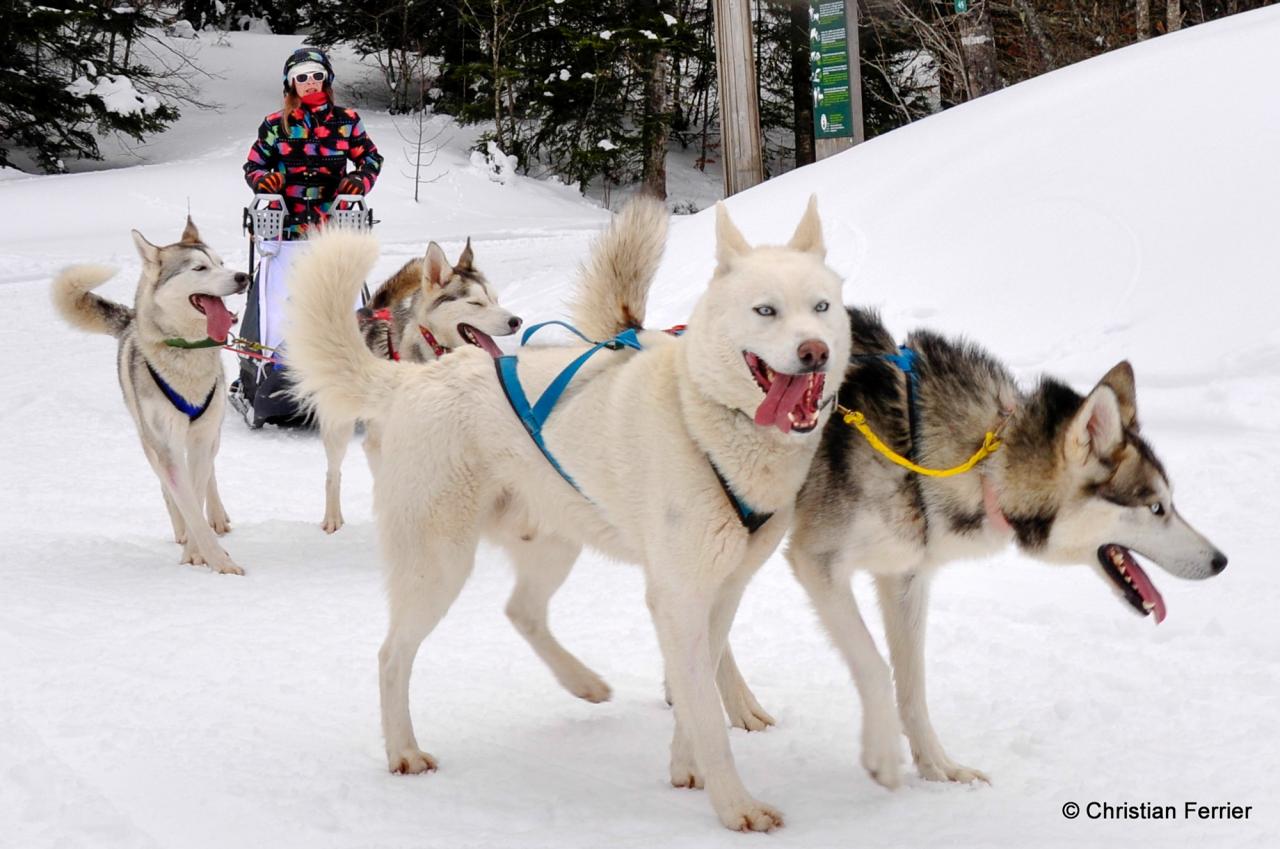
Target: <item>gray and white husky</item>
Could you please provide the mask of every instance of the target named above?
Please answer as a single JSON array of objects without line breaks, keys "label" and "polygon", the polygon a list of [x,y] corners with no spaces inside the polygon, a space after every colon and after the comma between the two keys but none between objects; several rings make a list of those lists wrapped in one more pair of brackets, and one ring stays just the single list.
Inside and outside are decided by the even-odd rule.
[{"label": "gray and white husky", "polygon": [[96,265],[69,266],[56,277],[52,291],[54,306],[71,325],[83,330],[111,335],[118,339],[118,374],[126,406],[135,421],[145,456],[159,478],[175,541],[183,546],[181,563],[205,564],[219,573],[244,574],[214,537],[230,530],[230,522],[217,490],[214,468],[225,402],[224,378],[219,346],[188,348],[171,345],[170,340],[224,342],[235,319],[221,299],[245,291],[250,276],[225,268],[220,258],[203,241],[189,217],[179,242],[159,248],[135,230],[132,235],[143,264],[133,309],[104,299],[91,292],[114,275],[115,269]]},{"label": "gray and white husky", "polygon": [[[967,781],[986,778],[981,771],[955,763],[945,751],[932,728],[925,700],[923,651],[929,582],[934,570],[951,560],[994,554],[1013,542],[1025,554],[1054,564],[1090,564],[1136,614],[1165,619],[1165,603],[1134,552],[1181,578],[1204,579],[1223,571],[1228,559],[1177,513],[1167,472],[1139,431],[1133,371],[1127,362],[1118,363],[1084,398],[1056,379],[1045,378],[1029,393],[1020,392],[1008,370],[982,349],[921,331],[909,336],[906,347],[915,352],[916,388],[912,399],[906,373],[884,357],[898,353],[898,345],[873,312],[850,309],[853,360],[838,398],[843,406],[863,413],[872,430],[892,449],[926,467],[948,468],[962,463],[982,445],[985,433],[999,429],[1004,446],[968,473],[947,478],[924,477],[893,464],[871,448],[863,436],[836,416],[828,423],[821,447],[797,500],[796,521],[786,555],[835,644],[852,671],[863,705],[862,763],[877,781],[892,788],[900,782],[899,735],[905,730],[916,767],[925,779]],[[855,568],[872,572],[882,607],[893,674],[880,655],[859,612],[849,581]]]},{"label": "gray and white husky", "polygon": [[[500,306],[496,292],[482,272],[475,268],[473,250],[469,238],[456,264],[450,265],[442,248],[432,240],[424,256],[409,261],[379,286],[367,305],[358,312],[359,325],[369,351],[385,359],[424,363],[465,345],[477,346],[494,356],[501,354],[492,338],[517,333],[523,320]],[[356,426],[355,420],[334,421],[320,411],[320,428],[327,459],[325,515],[321,526],[326,533],[336,532],[344,523],[341,507],[341,466]],[[377,423],[367,423],[363,446],[371,469],[376,467],[379,439]]]},{"label": "gray and white husky", "polygon": [[[298,270],[310,281],[291,297],[290,352],[299,390],[327,417],[376,421],[383,443],[374,492],[390,609],[389,631],[379,655],[382,717],[388,766],[392,771],[417,773],[436,769],[436,760],[420,748],[410,719],[407,684],[418,647],[446,613],[472,570],[478,540],[487,535],[508,548],[518,576],[507,614],[565,686],[587,700],[607,698],[607,687],[542,628],[547,600],[567,575],[583,544],[641,566],[676,709],[669,775],[676,786],[704,786],[721,823],[738,830],[771,830],[782,823],[779,812],[749,795],[735,768],[714,676],[735,607],[750,577],[775,549],[787,525],[830,407],[823,404],[825,376],[848,359],[849,333],[839,277],[827,267],[817,207],[812,202],[787,246],[750,247],[720,206],[716,234],[717,267],[682,336],[639,331],[643,350],[602,350],[583,366],[539,434],[571,482],[557,472],[516,415],[489,354],[467,347],[426,365],[391,363],[372,355],[350,318],[349,306],[378,249],[366,235],[336,232],[318,238]],[[587,260],[574,316],[581,332],[602,340],[642,326],[648,289],[664,247],[668,213],[657,201],[635,201],[620,215]],[[585,346],[525,348],[518,357],[518,375],[528,398],[537,398]]]}]

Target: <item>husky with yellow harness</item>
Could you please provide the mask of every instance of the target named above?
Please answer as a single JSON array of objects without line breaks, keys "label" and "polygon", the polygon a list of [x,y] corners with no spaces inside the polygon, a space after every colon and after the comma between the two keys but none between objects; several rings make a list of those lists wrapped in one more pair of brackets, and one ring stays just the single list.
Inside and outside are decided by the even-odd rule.
[{"label": "husky with yellow harness", "polygon": [[[1133,371],[1125,361],[1112,368],[1086,396],[1049,377],[1028,393],[1019,390],[1008,370],[982,349],[928,332],[914,332],[901,348],[873,312],[849,310],[853,337],[851,366],[839,395],[839,412],[827,425],[821,448],[799,497],[788,557],[832,639],[852,671],[863,705],[862,763],[878,782],[892,788],[901,782],[900,734],[905,731],[916,767],[925,779],[963,781],[987,778],[979,770],[956,763],[944,750],[931,724],[925,700],[923,649],[929,581],[935,569],[950,561],[995,554],[1013,541],[1023,553],[1051,563],[1090,564],[1132,612],[1162,621],[1167,605],[1135,554],[1181,578],[1204,579],[1223,571],[1228,559],[1177,513],[1168,474],[1139,431]],[[873,573],[883,613],[893,673],[880,655],[859,612],[849,581],[855,568]]]}]

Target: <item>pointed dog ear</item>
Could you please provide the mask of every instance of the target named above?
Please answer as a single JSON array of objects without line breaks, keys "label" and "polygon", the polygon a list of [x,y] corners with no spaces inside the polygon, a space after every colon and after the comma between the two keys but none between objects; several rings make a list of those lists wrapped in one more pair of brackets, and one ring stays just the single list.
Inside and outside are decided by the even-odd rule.
[{"label": "pointed dog ear", "polygon": [[137,230],[132,230],[131,233],[138,253],[144,262],[155,265],[159,265],[160,248],[151,243]]},{"label": "pointed dog ear", "polygon": [[201,244],[202,242],[200,235],[190,215],[188,215],[184,229],[179,239],[179,243],[184,244]]},{"label": "pointed dog ear", "polygon": [[1115,391],[1108,385],[1100,383],[1088,396],[1073,419],[1067,431],[1065,450],[1069,459],[1080,465],[1084,465],[1091,459],[1108,460],[1124,445],[1125,435],[1120,404]]},{"label": "pointed dog ear", "polygon": [[1121,421],[1125,429],[1135,431],[1139,430],[1136,414],[1136,393],[1134,373],[1130,363],[1126,360],[1119,363],[1110,370],[1099,382],[1099,386],[1104,385],[1108,386],[1115,392],[1119,408]]},{"label": "pointed dog ear", "polygon": [[471,240],[468,236],[466,245],[454,268],[459,271],[469,271],[473,270],[473,264],[474,256],[471,244]]},{"label": "pointed dog ear", "polygon": [[795,250],[815,254],[819,259],[824,259],[826,251],[823,239],[821,220],[817,208],[817,197],[814,193],[809,199],[805,212],[790,242],[787,247]]},{"label": "pointed dog ear", "polygon": [[723,202],[717,202],[716,207],[716,241],[717,275],[725,273],[734,259],[750,251],[751,247],[730,218],[727,208]]},{"label": "pointed dog ear", "polygon": [[424,266],[424,283],[427,288],[440,288],[451,274],[452,269],[442,248],[435,242],[431,241],[426,252]]}]

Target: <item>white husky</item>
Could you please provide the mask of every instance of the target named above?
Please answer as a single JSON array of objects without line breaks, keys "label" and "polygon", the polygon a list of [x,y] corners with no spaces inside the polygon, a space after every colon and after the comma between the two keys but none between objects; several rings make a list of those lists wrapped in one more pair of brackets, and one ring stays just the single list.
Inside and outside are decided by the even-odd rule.
[{"label": "white husky", "polygon": [[[749,247],[722,206],[717,209],[717,268],[682,337],[640,331],[641,350],[601,350],[583,366],[541,430],[521,423],[506,393],[536,399],[584,347],[528,348],[518,358],[522,390],[500,383],[491,356],[468,347],[427,365],[389,363],[370,354],[350,317],[349,304],[377,254],[377,243],[360,234],[334,233],[319,238],[298,273],[312,282],[291,299],[291,356],[300,391],[326,416],[375,420],[382,430],[382,459],[375,485],[375,507],[387,572],[391,624],[379,657],[383,728],[390,770],[415,773],[434,769],[437,761],[419,747],[410,721],[407,684],[420,643],[442,619],[470,573],[478,540],[487,534],[509,548],[518,579],[508,610],[515,623],[536,622],[585,543],[642,567],[674,704],[676,724],[670,764],[673,785],[705,786],[718,818],[732,830],[770,830],[783,822],[779,812],[749,795],[734,766],[714,675],[738,601],[750,577],[774,550],[786,529],[825,421],[824,382],[830,368],[841,375],[849,352],[849,320],[841,305],[841,281],[827,266],[816,204],[812,203],[787,247]],[[586,266],[574,315],[580,330],[604,340],[641,326],[649,284],[662,253],[667,217],[660,204],[632,203],[602,239]],[[603,683],[542,629],[524,628],[525,636],[566,685],[585,698],[604,698]],[[530,438],[536,431],[564,477]]]}]

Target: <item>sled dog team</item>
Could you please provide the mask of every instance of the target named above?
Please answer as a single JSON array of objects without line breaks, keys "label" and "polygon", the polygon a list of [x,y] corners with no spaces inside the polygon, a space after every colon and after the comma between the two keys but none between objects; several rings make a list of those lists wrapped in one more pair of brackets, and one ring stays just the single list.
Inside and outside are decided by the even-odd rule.
[{"label": "sled dog team", "polygon": [[[791,530],[786,557],[854,678],[862,706],[862,765],[887,788],[901,783],[900,734],[906,734],[915,766],[927,780],[973,781],[986,775],[951,759],[931,725],[925,698],[923,647],[930,577],[946,562],[997,552],[1012,542],[1027,554],[1051,563],[1090,564],[1134,612],[1164,620],[1166,604],[1134,553],[1183,578],[1204,579],[1225,569],[1226,557],[1178,515],[1165,469],[1140,433],[1133,370],[1122,361],[1084,395],[1047,376],[1028,392],[985,349],[925,331],[911,333],[902,346],[874,313],[842,305],[842,280],[826,265],[821,221],[812,199],[789,243],[752,247],[718,206],[714,272],[681,335],[644,328],[646,299],[666,242],[667,212],[656,201],[636,200],[617,216],[583,265],[572,322],[589,343],[524,347],[504,357],[490,337],[515,333],[522,321],[500,307],[469,246],[452,267],[435,243],[381,286],[367,310],[354,318],[350,306],[379,253],[368,234],[335,230],[317,237],[295,268],[290,303],[289,358],[298,394],[318,415],[328,458],[324,530],[341,528],[340,465],[356,421],[364,422],[389,599],[389,628],[378,656],[382,721],[389,769],[405,774],[436,769],[416,734],[407,700],[414,657],[467,581],[481,537],[505,547],[517,574],[506,614],[562,685],[577,697],[598,703],[611,694],[604,681],[560,644],[547,625],[547,605],[586,544],[642,567],[676,721],[669,764],[672,785],[704,788],[719,820],[730,829],[767,831],[782,825],[782,814],[750,793],[736,771],[725,722],[753,730],[773,723],[738,671],[726,638],[748,580]],[[54,282],[53,300],[69,323],[119,338],[119,378],[147,457],[158,477],[184,562],[242,573],[215,538],[230,529],[213,473],[225,393],[218,349],[234,320],[221,299],[246,289],[247,275],[227,270],[189,221],[178,243],[159,248],[134,233],[143,268],[133,309],[92,294],[113,272],[100,266],[69,267]],[[877,650],[850,587],[854,568],[871,571],[883,610],[890,664]]]}]

